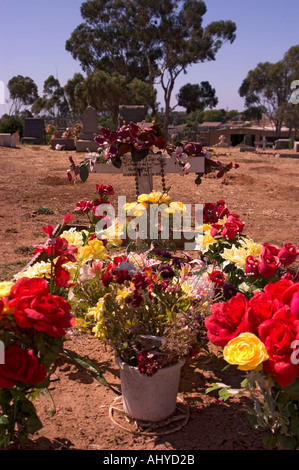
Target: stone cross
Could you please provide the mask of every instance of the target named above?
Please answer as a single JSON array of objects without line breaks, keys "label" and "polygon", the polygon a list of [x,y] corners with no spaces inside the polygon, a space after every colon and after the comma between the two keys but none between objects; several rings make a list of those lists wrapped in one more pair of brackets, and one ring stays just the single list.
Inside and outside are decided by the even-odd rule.
[{"label": "stone cross", "polygon": [[[140,162],[136,163],[132,162],[131,154],[122,155],[122,163],[121,168],[117,168],[111,164],[101,163],[95,163],[92,172],[101,174],[104,173],[120,174],[124,176],[133,176],[137,179],[138,193],[140,194],[153,192],[153,176],[162,176],[171,173],[182,174],[181,168],[178,162],[173,158],[165,154],[157,154],[150,154]],[[190,167],[186,173],[204,173],[205,169],[205,156],[199,156],[190,158]]]}]

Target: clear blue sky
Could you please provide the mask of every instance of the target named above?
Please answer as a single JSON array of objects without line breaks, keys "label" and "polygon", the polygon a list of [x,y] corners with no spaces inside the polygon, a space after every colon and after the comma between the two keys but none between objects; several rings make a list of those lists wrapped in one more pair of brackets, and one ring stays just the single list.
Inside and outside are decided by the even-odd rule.
[{"label": "clear blue sky", "polygon": [[[230,19],[237,24],[237,38],[233,44],[226,43],[219,52],[214,62],[207,62],[189,67],[187,73],[180,76],[175,85],[173,105],[180,87],[187,83],[195,84],[208,80],[215,89],[219,101],[217,108],[244,110],[244,103],[238,94],[238,90],[247,73],[260,62],[277,62],[291,46],[299,44],[299,0],[206,0],[207,12],[204,18],[204,26],[212,21]],[[65,49],[65,43],[73,31],[82,21],[80,10],[81,0],[53,0],[49,2],[44,0],[1,0],[0,7],[0,78],[6,86],[10,78],[18,74],[31,77],[38,86],[39,94],[42,95],[43,84],[50,74],[58,78],[62,86],[77,72],[81,71],[80,66]],[[0,105],[0,116],[9,110],[9,105]],[[163,96],[158,86],[158,100],[163,107]],[[6,88],[6,100],[10,96]]]}]

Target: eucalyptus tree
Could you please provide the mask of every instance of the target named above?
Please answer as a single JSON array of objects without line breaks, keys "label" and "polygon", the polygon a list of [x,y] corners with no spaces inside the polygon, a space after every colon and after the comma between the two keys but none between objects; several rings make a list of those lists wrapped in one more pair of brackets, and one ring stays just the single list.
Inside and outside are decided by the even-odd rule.
[{"label": "eucalyptus tree", "polygon": [[226,41],[233,42],[236,36],[236,24],[231,21],[215,21],[203,27],[203,18],[207,10],[205,2],[200,0],[140,0],[136,2],[132,0],[88,0],[81,5],[81,15],[84,21],[72,33],[66,44],[66,48],[76,60],[80,62],[82,68],[87,74],[96,70],[103,70],[108,73],[116,72],[122,75],[129,81],[135,78],[146,81],[153,87],[158,84],[162,87],[164,98],[164,128],[167,129],[169,114],[171,110],[171,100],[176,80],[181,73],[186,73],[188,66],[197,63],[215,60],[217,52]]},{"label": "eucalyptus tree", "polygon": [[258,63],[256,67],[248,72],[239,89],[240,96],[245,98],[245,106],[250,109],[255,108],[264,109],[265,113],[272,122],[275,127],[275,135],[279,136],[282,125],[285,119],[285,114],[289,108],[286,105],[290,100],[293,91],[292,86],[293,81],[299,78],[299,45],[292,47],[286,52],[281,60],[275,63],[266,62]]},{"label": "eucalyptus tree", "polygon": [[188,83],[181,87],[177,96],[178,105],[185,108],[187,113],[188,114],[193,111],[199,110],[203,111],[207,108],[211,108],[215,107],[218,103],[218,98],[216,97],[215,90],[208,81],[204,81],[199,84],[192,84]]},{"label": "eucalyptus tree", "polygon": [[38,91],[37,86],[32,78],[27,76],[17,75],[10,79],[7,86],[8,88],[11,101],[10,115],[20,115],[22,109],[27,109],[27,107],[33,104],[38,97]]}]

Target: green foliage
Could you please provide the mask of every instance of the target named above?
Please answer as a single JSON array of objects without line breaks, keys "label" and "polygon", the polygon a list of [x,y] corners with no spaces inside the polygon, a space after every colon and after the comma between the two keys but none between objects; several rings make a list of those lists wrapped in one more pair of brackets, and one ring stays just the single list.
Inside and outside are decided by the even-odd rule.
[{"label": "green foliage", "polygon": [[32,110],[36,116],[41,113],[47,113],[50,118],[61,124],[66,124],[66,120],[70,117],[70,111],[68,103],[65,94],[64,88],[60,86],[60,82],[51,74],[44,82],[43,93],[43,97],[38,97],[34,102],[32,106]]},{"label": "green foliage", "polygon": [[223,122],[226,114],[224,110],[208,110],[204,112],[203,119],[204,122]]},{"label": "green foliage", "polygon": [[17,116],[8,116],[1,120],[0,125],[0,132],[3,133],[10,133],[12,134],[18,131],[21,138],[23,135],[24,130],[23,121]]},{"label": "green foliage", "polygon": [[200,84],[195,84],[193,85],[189,83],[180,88],[178,95],[177,94],[178,105],[186,108],[187,114],[193,111],[199,110],[203,110],[207,108],[212,108],[217,105],[218,99],[215,95],[215,89],[212,88],[209,82],[205,81]]},{"label": "green foliage", "polygon": [[10,114],[14,114],[18,115],[20,112],[22,107],[32,105],[38,97],[37,86],[34,82],[30,77],[26,77],[19,75],[11,78],[8,83],[8,88],[10,95],[10,99],[12,100],[12,104]]},{"label": "green foliage", "polygon": [[150,87],[159,80],[164,93],[165,107],[165,116],[164,131],[168,123],[168,118],[170,110],[170,102],[175,82],[180,73],[185,72],[189,65],[206,61],[214,60],[218,51],[226,41],[233,42],[236,36],[236,25],[231,21],[216,21],[204,27],[203,22],[203,17],[207,10],[204,2],[200,0],[186,0],[182,2],[166,0],[141,0],[137,2],[121,0],[88,0],[81,5],[81,14],[84,22],[75,29],[66,43],[66,48],[72,55],[74,59],[79,60],[84,71],[88,73],[98,71],[102,71],[111,74],[116,73],[123,76],[129,82],[135,78],[149,82]]},{"label": "green foliage", "polygon": [[258,64],[255,69],[249,71],[246,77],[243,81],[239,89],[239,95],[245,99],[245,106],[252,109],[263,107],[268,116],[275,125],[276,135],[279,136],[280,131],[282,124],[285,119],[286,115],[283,111],[284,107],[289,100],[292,92],[291,83],[298,78],[299,71],[298,67],[299,57],[299,46],[292,46],[285,54],[282,60],[275,63],[266,62]]}]

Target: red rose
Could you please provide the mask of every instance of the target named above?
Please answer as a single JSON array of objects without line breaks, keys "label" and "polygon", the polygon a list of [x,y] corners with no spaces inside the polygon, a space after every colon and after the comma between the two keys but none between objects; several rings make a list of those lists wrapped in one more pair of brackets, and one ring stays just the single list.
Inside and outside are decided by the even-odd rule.
[{"label": "red rose", "polygon": [[279,385],[284,386],[290,385],[296,378],[299,373],[299,365],[293,359],[293,353],[295,353],[297,346],[293,347],[299,339],[299,321],[291,314],[288,306],[284,306],[276,312],[272,318],[263,322],[258,329],[258,335],[260,339],[265,345],[269,358],[264,364],[264,370],[268,373],[273,376]]},{"label": "red rose", "polygon": [[272,296],[272,298],[276,298],[282,301],[282,303],[287,303],[286,300],[283,300],[282,297],[286,292],[290,292],[288,290],[294,286],[294,282],[290,280],[284,279],[280,279],[279,281],[275,282],[270,282],[265,286],[264,291],[266,293]]},{"label": "red rose", "polygon": [[112,273],[108,272],[107,272],[102,275],[102,285],[103,283],[104,287],[108,287],[111,282],[113,281],[113,277]]},{"label": "red rose", "polygon": [[224,347],[230,340],[239,334],[244,331],[244,316],[248,306],[248,302],[245,296],[239,292],[227,302],[222,302],[214,304],[211,307],[212,314],[205,320],[205,326],[206,324],[208,338],[210,342],[218,346]]},{"label": "red rose", "polygon": [[114,189],[110,184],[106,185],[100,185],[96,184],[96,188],[97,192],[101,195],[114,195]]},{"label": "red rose", "polygon": [[281,295],[281,301],[285,304],[289,305],[290,307],[293,298],[299,290],[299,282],[295,282],[297,283],[293,283],[293,285],[287,288]]},{"label": "red rose", "polygon": [[49,290],[48,284],[46,280],[41,278],[30,278],[24,277],[20,278],[12,288],[10,294],[10,298],[12,299],[9,303],[9,307],[12,309],[20,297],[34,297],[37,293],[41,293],[48,294]]},{"label": "red rose", "polygon": [[211,229],[210,234],[213,238],[214,237],[221,234],[221,229],[222,231],[223,226],[219,224],[213,224]]},{"label": "red rose", "polygon": [[258,267],[259,263],[259,259],[252,256],[249,256],[246,258],[245,273],[247,276],[255,278],[259,276],[259,272]]},{"label": "red rose", "polygon": [[74,321],[70,313],[70,305],[63,297],[50,294],[42,290],[33,296],[20,296],[14,301],[15,311],[14,315],[17,324],[22,328],[34,328],[35,330],[44,332],[53,337],[57,337],[64,336],[67,329],[73,325]]},{"label": "red rose", "polygon": [[299,253],[299,250],[297,246],[290,243],[288,243],[284,245],[284,246],[278,253],[278,257],[280,261],[284,266],[288,266],[292,264],[296,259]]},{"label": "red rose", "polygon": [[0,365],[0,388],[6,388],[13,387],[18,382],[34,385],[43,382],[47,375],[47,370],[44,365],[40,364],[37,357],[33,353],[33,351],[26,351],[15,345],[10,345],[5,351],[5,363]]},{"label": "red rose", "polygon": [[225,203],[225,201],[221,200],[216,203],[207,203],[204,205],[203,212],[203,223],[211,223],[211,224],[215,223],[229,213],[229,211]]},{"label": "red rose", "polygon": [[293,297],[291,301],[291,314],[293,314],[298,320],[299,318],[299,291],[297,291]]},{"label": "red rose", "polygon": [[93,201],[85,200],[81,201],[80,201],[76,204],[76,208],[74,210],[77,212],[81,212],[83,213],[91,211],[93,208]]},{"label": "red rose", "polygon": [[216,289],[218,289],[223,286],[225,280],[225,276],[224,275],[221,271],[215,270],[208,274],[209,276],[210,281],[215,285]]},{"label": "red rose", "polygon": [[251,332],[257,335],[257,331],[260,324],[269,319],[281,308],[282,304],[278,299],[274,299],[271,295],[264,292],[257,292],[249,301],[249,306],[245,314],[244,319],[244,326],[246,331]]},{"label": "red rose", "polygon": [[231,214],[227,217],[222,234],[223,238],[225,238],[229,240],[232,240],[238,235],[242,232],[245,224],[241,221],[239,220],[239,216],[236,214]]},{"label": "red rose", "polygon": [[262,245],[261,252],[261,257],[262,257],[269,252],[274,256],[277,256],[280,250],[281,249],[277,246],[272,244],[265,243]]},{"label": "red rose", "polygon": [[119,284],[123,284],[125,281],[130,279],[132,277],[129,274],[128,270],[120,270],[115,273],[115,281]]},{"label": "red rose", "polygon": [[56,287],[65,289],[69,287],[69,282],[71,279],[70,272],[69,274],[68,270],[60,266],[57,268],[57,270],[55,266],[55,275],[54,279]]},{"label": "red rose", "polygon": [[275,256],[269,251],[267,251],[260,259],[258,269],[260,275],[267,278],[267,277],[271,277],[276,274],[277,271],[281,264],[278,258]]}]

